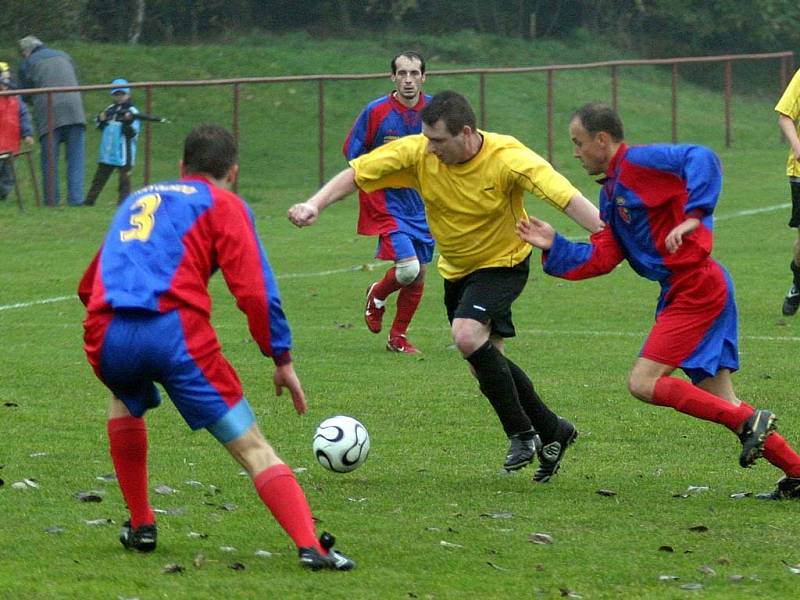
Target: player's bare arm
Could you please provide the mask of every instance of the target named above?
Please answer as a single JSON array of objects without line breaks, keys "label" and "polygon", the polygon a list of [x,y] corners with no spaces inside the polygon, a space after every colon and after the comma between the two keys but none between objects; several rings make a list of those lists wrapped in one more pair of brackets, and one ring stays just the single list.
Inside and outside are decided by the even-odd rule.
[{"label": "player's bare arm", "polygon": [[300,415],[305,414],[307,407],[305,396],[301,383],[294,369],[292,362],[276,367],[273,377],[273,379],[277,396],[281,396],[283,392],[284,387],[288,389],[291,395],[295,410]]},{"label": "player's bare arm", "polygon": [[675,253],[681,246],[683,242],[683,237],[696,229],[700,223],[699,219],[691,217],[687,219],[675,227],[665,238],[665,245],[668,252]]},{"label": "player's bare arm", "polygon": [[304,202],[296,204],[289,208],[287,215],[290,221],[298,227],[310,226],[314,223],[325,208],[357,190],[355,182],[355,171],[351,168],[347,168],[332,178],[310,198]]},{"label": "player's bare arm", "polygon": [[534,246],[543,250],[547,250],[551,248],[556,234],[555,230],[550,224],[535,217],[529,217],[529,220],[521,220],[517,223],[516,228],[518,236],[524,241]]},{"label": "player's bare arm", "polygon": [[604,224],[600,218],[599,211],[597,207],[581,194],[576,194],[571,198],[564,211],[572,220],[591,233],[595,233],[603,229]]},{"label": "player's bare arm", "polygon": [[780,114],[778,118],[779,126],[789,142],[791,146],[795,159],[800,160],[800,137],[797,132],[796,125],[792,118],[784,114]]}]

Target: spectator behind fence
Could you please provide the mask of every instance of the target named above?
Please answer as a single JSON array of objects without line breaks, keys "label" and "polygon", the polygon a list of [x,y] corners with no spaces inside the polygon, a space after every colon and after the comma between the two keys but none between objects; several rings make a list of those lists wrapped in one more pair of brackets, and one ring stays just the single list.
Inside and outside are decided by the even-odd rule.
[{"label": "spectator behind fence", "polygon": [[[80,92],[52,93],[53,116],[54,180],[51,185],[48,149],[48,94],[26,95],[24,99],[33,105],[34,118],[41,147],[41,164],[48,204],[58,205],[60,201],[58,170],[59,145],[64,144],[67,158],[67,195],[69,205],[78,206],[83,205],[85,118]],[[19,44],[23,60],[19,69],[19,86],[26,89],[57,87],[69,87],[79,85],[74,63],[68,54],[48,48],[37,37],[29,35],[20,40]]]},{"label": "spectator behind fence", "polygon": [[130,90],[127,79],[118,78],[111,82],[116,86],[110,93],[114,102],[97,115],[95,119],[96,127],[102,131],[99,151],[98,166],[85,201],[86,205],[91,206],[95,204],[97,198],[114,170],[119,171],[119,179],[117,205],[121,203],[131,192],[131,181],[130,177],[135,161],[140,122],[136,117],[140,112],[132,103]]},{"label": "spectator behind fence", "polygon": [[[0,101],[0,201],[5,200],[8,195],[15,185],[14,172],[11,162],[14,154],[20,153],[20,142],[23,138],[29,147],[33,145],[32,128],[29,115],[25,104],[16,96],[1,96]],[[0,91],[5,91],[12,88],[8,64],[0,61]]]}]

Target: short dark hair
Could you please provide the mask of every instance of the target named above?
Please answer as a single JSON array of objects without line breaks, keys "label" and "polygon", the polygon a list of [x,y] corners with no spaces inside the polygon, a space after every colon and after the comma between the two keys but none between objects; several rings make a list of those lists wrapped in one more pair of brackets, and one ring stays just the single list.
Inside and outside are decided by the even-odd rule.
[{"label": "short dark hair", "polygon": [[451,135],[458,135],[466,124],[476,129],[476,119],[474,111],[466,98],[455,91],[445,90],[435,95],[427,105],[422,109],[420,116],[423,122],[429,126],[434,126],[437,121],[443,120],[447,130]]},{"label": "short dark hair", "polygon": [[395,75],[397,71],[397,67],[396,63],[397,59],[401,57],[405,57],[411,60],[417,59],[420,63],[420,70],[423,75],[426,69],[426,65],[424,57],[419,53],[415,51],[405,51],[394,56],[391,62],[391,71],[392,75]]},{"label": "short dark hair", "polygon": [[624,139],[624,130],[622,121],[617,112],[610,106],[606,104],[598,102],[593,102],[584,105],[575,111],[571,120],[578,119],[583,127],[589,134],[594,135],[599,132],[603,131],[609,134],[616,143]]},{"label": "short dark hair", "polygon": [[229,170],[238,160],[238,152],[235,138],[228,130],[218,124],[208,123],[195,127],[188,135],[185,140],[183,158],[184,170],[189,173],[202,173],[210,175],[216,179],[221,179],[226,176]]}]

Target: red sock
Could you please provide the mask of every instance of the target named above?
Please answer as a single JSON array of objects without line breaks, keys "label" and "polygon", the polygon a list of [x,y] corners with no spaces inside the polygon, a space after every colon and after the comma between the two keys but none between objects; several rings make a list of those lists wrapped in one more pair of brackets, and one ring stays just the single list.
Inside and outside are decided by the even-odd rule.
[{"label": "red sock", "polygon": [[746,420],[754,414],[754,409],[743,401],[738,407],[684,380],[668,376],[663,376],[658,378],[653,392],[652,403],[659,406],[667,406],[685,414],[724,425],[734,431]]},{"label": "red sock", "polygon": [[311,510],[304,493],[298,483],[292,470],[286,464],[279,464],[268,468],[258,473],[254,479],[254,485],[260,497],[274,517],[295,543],[298,548],[307,547],[313,547],[323,554],[327,554],[321,547],[316,536]]},{"label": "red sock", "polygon": [[110,451],[119,485],[131,516],[131,527],[136,528],[143,524],[153,524],[156,519],[149,502],[148,486],[147,454],[148,450],[147,431],[144,419],[131,416],[110,419],[107,423],[107,429],[110,445]]},{"label": "red sock", "polygon": [[423,294],[424,282],[414,283],[401,289],[398,295],[397,304],[397,312],[390,331],[390,337],[404,335],[408,328],[409,324],[419,305]]},{"label": "red sock", "polygon": [[773,432],[766,439],[763,449],[763,456],[772,464],[780,469],[789,477],[795,478],[800,477],[800,456],[794,451],[780,434]]},{"label": "red sock", "polygon": [[395,277],[395,267],[391,267],[384,275],[382,279],[378,282],[373,289],[373,295],[378,299],[383,301],[390,295],[402,287]]}]

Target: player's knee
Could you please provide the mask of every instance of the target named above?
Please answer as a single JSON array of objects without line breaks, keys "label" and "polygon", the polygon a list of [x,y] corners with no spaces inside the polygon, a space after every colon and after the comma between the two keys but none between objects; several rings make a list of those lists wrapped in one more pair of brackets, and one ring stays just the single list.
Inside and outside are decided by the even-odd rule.
[{"label": "player's knee", "polygon": [[634,371],[630,375],[628,381],[628,390],[634,397],[644,402],[651,402],[654,382],[648,378],[643,377]]},{"label": "player's knee", "polygon": [[420,265],[419,260],[415,259],[413,260],[395,264],[395,277],[398,283],[403,286],[407,286],[413,283],[416,279],[420,272]]}]

